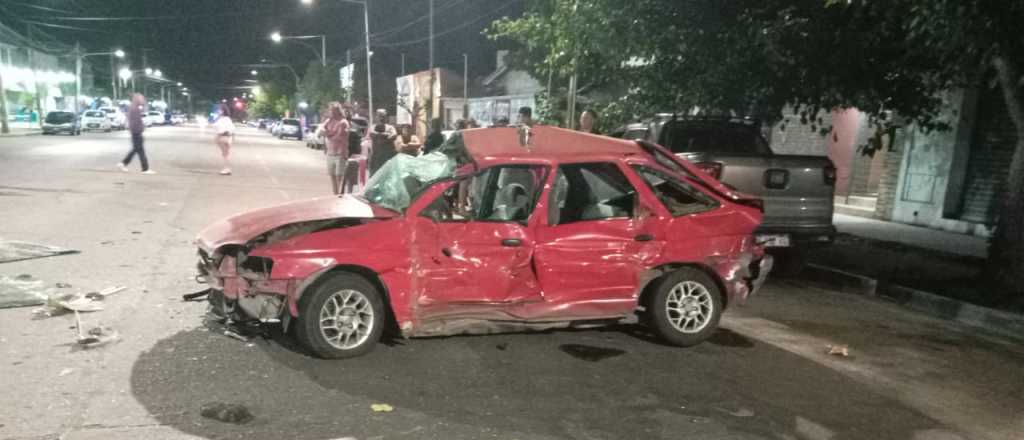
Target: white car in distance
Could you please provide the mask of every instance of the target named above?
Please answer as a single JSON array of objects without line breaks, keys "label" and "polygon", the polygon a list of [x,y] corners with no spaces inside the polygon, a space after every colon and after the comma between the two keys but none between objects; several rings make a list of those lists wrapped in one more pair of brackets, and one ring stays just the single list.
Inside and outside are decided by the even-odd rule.
[{"label": "white car in distance", "polygon": [[112,129],[119,130],[124,130],[127,124],[125,115],[118,107],[102,107],[98,109],[105,113]]},{"label": "white car in distance", "polygon": [[143,119],[144,124],[148,127],[155,125],[163,125],[165,121],[164,114],[158,111],[148,111],[145,115]]},{"label": "white car in distance", "polygon": [[95,131],[99,130],[107,132],[111,132],[111,124],[106,113],[100,110],[88,110],[83,113],[81,120],[81,131]]}]

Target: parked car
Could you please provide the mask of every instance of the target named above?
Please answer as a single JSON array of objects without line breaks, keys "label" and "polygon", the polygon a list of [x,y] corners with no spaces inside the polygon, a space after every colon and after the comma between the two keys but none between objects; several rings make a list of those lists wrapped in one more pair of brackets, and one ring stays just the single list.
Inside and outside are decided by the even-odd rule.
[{"label": "parked car", "polygon": [[312,126],[310,132],[306,138],[306,147],[318,150],[322,150],[326,148],[326,141],[321,130],[323,124],[316,124]]},{"label": "parked car", "polygon": [[758,196],[764,200],[765,210],[762,224],[757,231],[757,239],[777,257],[777,268],[793,274],[802,268],[804,261],[801,250],[807,246],[826,245],[833,242],[836,230],[832,222],[836,170],[830,159],[824,156],[804,156],[775,154],[760,131],[760,124],[756,120],[728,118],[687,118],[664,114],[647,122],[628,125],[612,135],[628,139],[642,139],[662,145],[681,157],[694,163],[709,175],[740,191]]},{"label": "parked car", "polygon": [[65,111],[52,111],[47,113],[43,121],[42,134],[46,135],[55,134],[66,133],[70,135],[80,135],[81,131],[80,120],[73,112]]},{"label": "parked car", "polygon": [[258,121],[257,128],[260,129],[265,130],[269,130],[273,124],[273,121],[269,119],[259,119]]},{"label": "parked car", "polygon": [[186,122],[186,118],[184,114],[176,113],[171,115],[170,119],[170,123],[173,125],[182,125]]},{"label": "parked car", "polygon": [[650,143],[594,136],[542,125],[527,132],[511,127],[470,130],[455,134],[435,152],[418,157],[398,154],[376,172],[361,195],[310,199],[241,214],[210,225],[198,235],[199,278],[211,286],[209,298],[215,311],[238,322],[282,323],[285,331],[293,327],[299,341],[320,357],[341,359],[370,351],[386,326],[412,337],[576,327],[636,321],[637,315],[669,344],[695,346],[712,335],[725,308],[742,302],[761,287],[773,263],[752,237],[762,217],[760,199],[733,191],[663,148]]},{"label": "parked car", "polygon": [[283,139],[287,137],[293,137],[299,140],[303,140],[303,134],[299,119],[294,118],[284,118],[281,122],[277,130],[276,136],[280,139]]},{"label": "parked car", "polygon": [[112,129],[121,130],[126,129],[127,127],[126,115],[119,109],[115,107],[102,107],[98,109],[105,113]]},{"label": "parked car", "polygon": [[108,132],[112,130],[110,122],[106,113],[101,110],[88,110],[83,113],[81,119],[81,126],[84,131],[98,130]]},{"label": "parked car", "polygon": [[155,125],[163,125],[164,121],[164,113],[157,111],[148,111],[143,118],[144,123],[147,127]]},{"label": "parked car", "polygon": [[275,137],[279,135],[280,129],[282,125],[282,121],[278,120],[279,121],[274,121],[271,125],[269,129],[270,134]]}]

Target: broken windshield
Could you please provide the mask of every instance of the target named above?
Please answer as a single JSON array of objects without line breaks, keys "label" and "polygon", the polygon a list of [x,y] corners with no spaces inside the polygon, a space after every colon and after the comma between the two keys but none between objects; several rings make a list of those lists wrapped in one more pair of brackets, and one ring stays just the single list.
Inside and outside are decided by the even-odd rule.
[{"label": "broken windshield", "polygon": [[455,133],[434,152],[417,157],[405,154],[398,154],[382,166],[368,181],[362,195],[369,202],[399,212],[404,212],[416,195],[434,181],[454,177],[456,169],[470,162],[460,133]]}]

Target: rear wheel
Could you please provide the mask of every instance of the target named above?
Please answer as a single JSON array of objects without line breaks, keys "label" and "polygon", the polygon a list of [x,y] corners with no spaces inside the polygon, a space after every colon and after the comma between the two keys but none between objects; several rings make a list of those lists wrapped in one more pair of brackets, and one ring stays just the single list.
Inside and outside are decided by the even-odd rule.
[{"label": "rear wheel", "polygon": [[295,327],[298,340],[319,358],[343,358],[359,356],[372,350],[382,333],[385,316],[383,297],[374,286],[363,277],[349,273],[336,273],[320,283],[312,290],[304,294],[300,300],[300,313]]},{"label": "rear wheel", "polygon": [[645,305],[648,322],[660,337],[669,343],[679,346],[692,346],[700,343],[712,336],[717,329],[724,307],[720,289],[713,279],[704,272],[694,268],[682,268],[655,281],[653,294]]}]

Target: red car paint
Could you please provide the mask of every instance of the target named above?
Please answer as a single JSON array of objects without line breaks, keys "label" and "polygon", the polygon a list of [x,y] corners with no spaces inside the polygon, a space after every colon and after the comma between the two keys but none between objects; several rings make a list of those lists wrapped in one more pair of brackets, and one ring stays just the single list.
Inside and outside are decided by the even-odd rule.
[{"label": "red car paint", "polygon": [[[464,130],[463,139],[473,165],[458,169],[458,176],[500,165],[525,164],[542,166],[545,171],[540,197],[526,223],[489,221],[441,222],[419,216],[425,207],[457,183],[452,180],[438,182],[420,193],[403,214],[371,205],[356,196],[320,198],[249,212],[212,225],[198,236],[203,269],[209,282],[230,301],[260,295],[284,296],[289,316],[298,317],[298,299],[317,278],[333,270],[349,270],[363,275],[382,286],[395,320],[406,337],[484,331],[491,324],[511,321],[537,324],[627,317],[635,312],[644,285],[661,274],[680,265],[698,266],[711,274],[723,289],[726,305],[743,301],[765,280],[751,272],[764,254],[751,235],[762,219],[760,210],[741,202],[750,197],[732,191],[691,164],[654,145],[677,163],[677,167],[665,167],[636,142],[541,126],[533,128],[529,146],[520,145],[516,128]],[[639,200],[634,217],[548,225],[548,204],[559,164],[612,163],[627,177]],[[690,183],[719,204],[709,211],[675,217],[631,167],[639,164]],[[351,223],[265,242],[253,241],[257,236],[283,226],[330,219],[353,219]],[[273,263],[269,273],[242,273],[232,252],[239,250]],[[502,246],[503,240],[519,240],[519,246]]]}]

